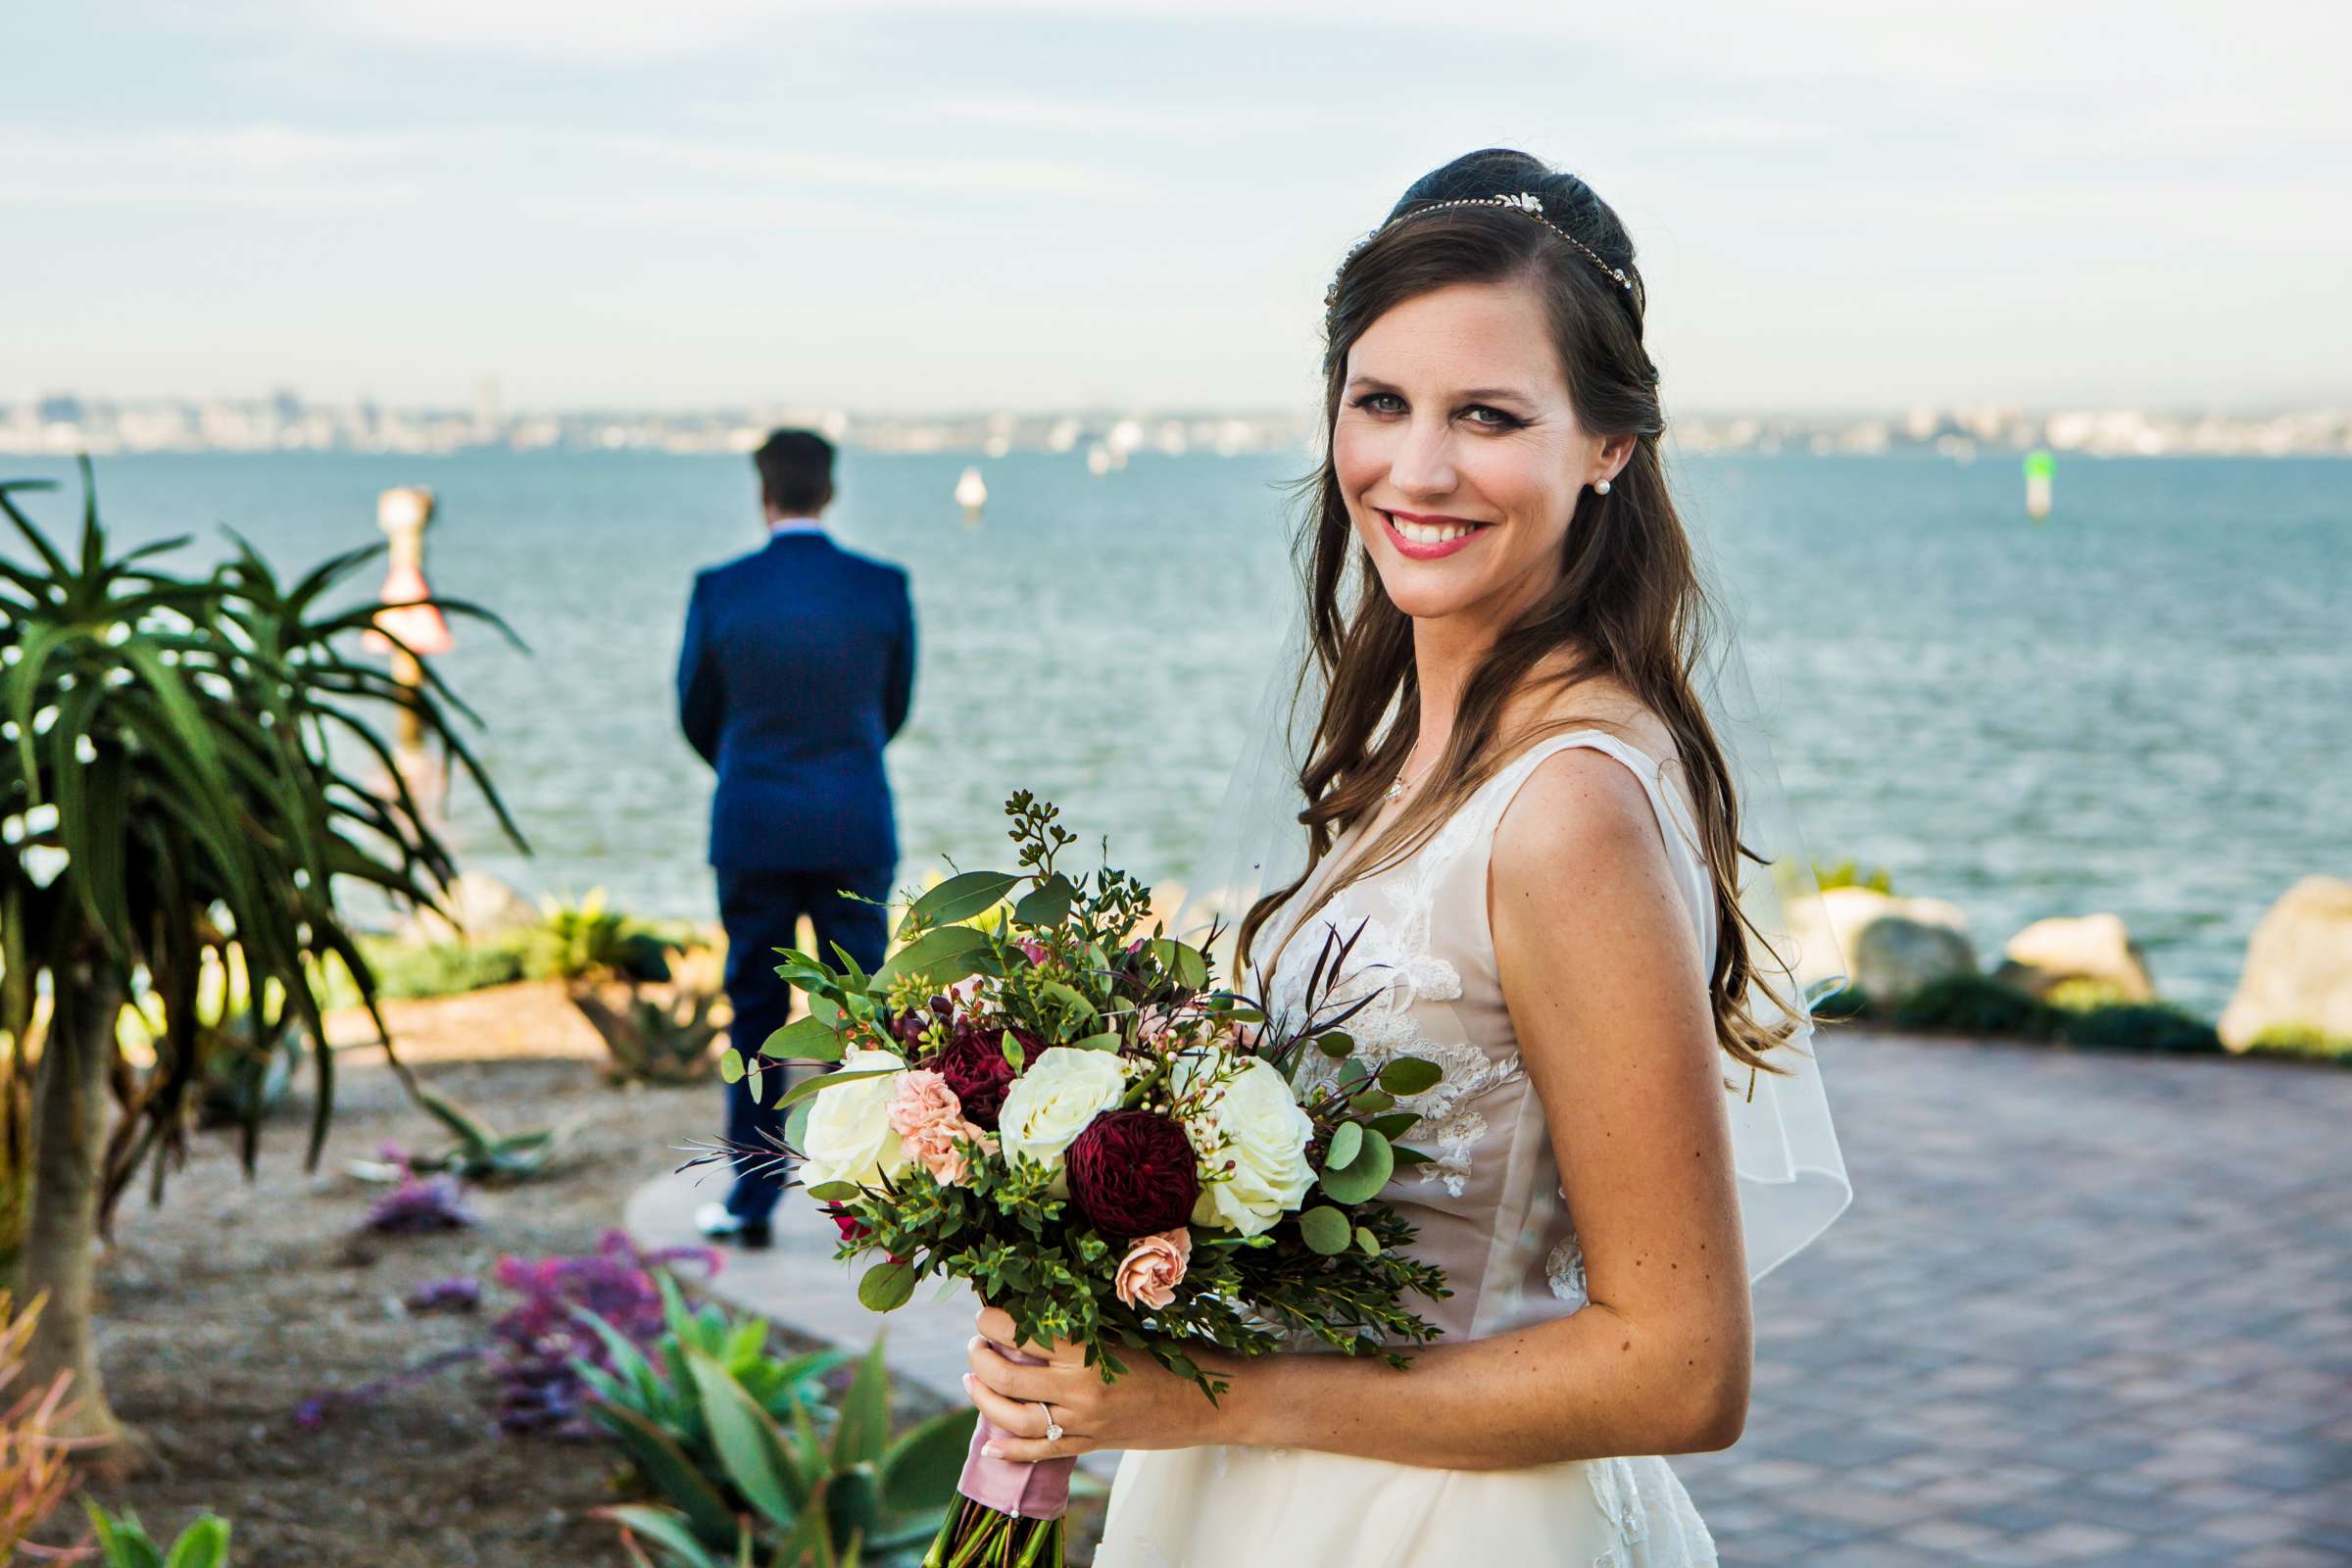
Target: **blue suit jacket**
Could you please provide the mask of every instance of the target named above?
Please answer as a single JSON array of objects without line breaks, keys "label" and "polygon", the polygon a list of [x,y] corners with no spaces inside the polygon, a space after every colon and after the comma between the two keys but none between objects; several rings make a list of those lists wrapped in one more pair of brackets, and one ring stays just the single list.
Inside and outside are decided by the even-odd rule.
[{"label": "blue suit jacket", "polygon": [[915,659],[913,618],[906,571],[842,550],[817,531],[778,534],[760,551],[700,573],[690,600],[677,677],[681,723],[694,749],[716,768],[710,840],[710,863],[731,870],[808,870],[880,867],[895,864],[899,849],[882,750],[908,712]]}]

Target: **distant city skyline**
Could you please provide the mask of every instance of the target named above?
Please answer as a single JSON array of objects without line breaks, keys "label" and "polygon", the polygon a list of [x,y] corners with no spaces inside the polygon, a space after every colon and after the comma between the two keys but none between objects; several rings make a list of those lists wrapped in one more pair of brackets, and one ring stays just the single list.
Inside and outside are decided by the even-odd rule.
[{"label": "distant city skyline", "polygon": [[1286,410],[1311,405],[1317,312],[1331,264],[1415,173],[1474,145],[1515,144],[1585,173],[1620,210],[1641,246],[1671,404],[1706,411],[1899,410],[1921,403],[2267,412],[2351,403],[2352,125],[2335,79],[2352,40],[2346,7],[2263,0],[2237,6],[1988,3],[1931,11],[1830,0],[1759,8],[1727,0],[1602,16],[1516,0],[1438,18],[1404,0],[1063,4],[1043,0],[771,6],[749,0],[227,0],[207,9],[126,0],[101,9],[38,8],[11,25],[21,70],[0,112],[0,289],[13,304],[0,348],[0,400],[267,397],[283,386],[321,402],[466,408],[486,376],[509,409],[689,411],[788,404],[923,414],[1130,407]]},{"label": "distant city skyline", "polygon": [[[1319,412],[1126,407],[926,414],[772,403],[696,410],[509,410],[486,383],[471,406],[391,407],[371,401],[315,402],[287,388],[263,398],[114,400],[58,395],[0,405],[0,456],[195,452],[261,453],[318,451],[440,455],[471,450],[549,451],[650,450],[677,454],[749,453],[778,424],[815,428],[853,450],[997,457],[1018,451],[1078,455],[1097,475],[1123,467],[1134,455],[1309,453],[1319,449]],[[1668,445],[1677,452],[1874,456],[1926,453],[1964,462],[1991,453],[2041,448],[2105,456],[2352,457],[2352,406],[2243,414],[2116,407],[2040,410],[1982,402],[1859,413],[1696,413],[1669,410]]]}]

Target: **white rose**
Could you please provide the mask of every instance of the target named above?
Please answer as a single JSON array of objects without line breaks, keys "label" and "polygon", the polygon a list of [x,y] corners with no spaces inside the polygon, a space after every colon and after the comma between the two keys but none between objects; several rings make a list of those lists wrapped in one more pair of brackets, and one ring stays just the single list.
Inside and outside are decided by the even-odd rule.
[{"label": "white rose", "polygon": [[887,1051],[864,1048],[846,1053],[839,1066],[842,1072],[885,1070],[886,1074],[816,1091],[807,1121],[801,1178],[805,1186],[813,1187],[832,1181],[849,1181],[864,1187],[878,1186],[885,1175],[896,1176],[910,1164],[901,1138],[888,1121],[888,1108],[900,1086],[899,1072],[906,1065],[899,1055]]},{"label": "white rose", "polygon": [[1232,1056],[1219,1052],[1189,1054],[1178,1062],[1173,1077],[1178,1095],[1186,1094],[1196,1078],[1224,1082],[1206,1091],[1206,1102],[1186,1114],[1184,1124],[1206,1172],[1216,1171],[1229,1159],[1235,1167],[1230,1176],[1203,1181],[1192,1217],[1196,1223],[1224,1227],[1247,1237],[1262,1233],[1301,1202],[1316,1177],[1304,1154],[1314,1129],[1280,1069],[1262,1058],[1250,1058],[1235,1071]]},{"label": "white rose", "polygon": [[1054,1171],[1053,1196],[1067,1197],[1067,1189],[1061,1167],[1067,1148],[1099,1112],[1117,1107],[1127,1088],[1127,1063],[1113,1052],[1061,1047],[1045,1051],[1010,1086],[1001,1107],[999,1133],[1006,1161],[1027,1160]]}]

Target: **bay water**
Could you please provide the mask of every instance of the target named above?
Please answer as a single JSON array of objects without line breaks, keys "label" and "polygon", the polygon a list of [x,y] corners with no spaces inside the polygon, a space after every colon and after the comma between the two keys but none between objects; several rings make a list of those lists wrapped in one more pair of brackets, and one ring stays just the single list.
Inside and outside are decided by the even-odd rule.
[{"label": "bay water", "polygon": [[[2032,918],[2113,910],[2144,944],[2162,995],[2210,1015],[2227,1000],[2254,921],[2301,874],[2352,872],[2352,464],[2324,460],[2066,460],[2049,522],[2030,523],[2014,458],[1702,456],[1676,463],[1678,494],[1740,629],[1790,801],[1814,858],[1886,868],[1897,889],[1957,902],[1986,956]],[[1073,827],[1146,880],[1188,880],[1285,630],[1292,481],[1309,456],[1140,455],[1097,477],[1077,455],[888,455],[844,453],[835,536],[912,571],[922,648],[912,719],[889,754],[904,836],[903,882],[951,859],[967,867],[1006,861],[1001,804],[1017,787],[1057,802]],[[461,786],[451,809],[464,859],[531,892],[574,898],[594,886],[643,913],[711,918],[715,907],[703,855],[709,774],[676,731],[671,674],[692,573],[762,542],[753,470],[738,457],[479,450],[447,456],[132,454],[100,461],[101,509],[119,546],[191,531],[190,565],[218,556],[232,525],[289,572],[376,537],[374,497],[391,484],[431,485],[441,502],[427,560],[434,590],[493,607],[529,646],[527,654],[466,622],[439,668],[486,721],[473,741],[531,842],[527,858],[501,840],[475,793]],[[29,503],[58,535],[79,515],[68,463],[14,458],[0,477],[60,477],[65,492]],[[952,497],[958,474],[976,462],[991,493],[984,523],[967,527]]]}]

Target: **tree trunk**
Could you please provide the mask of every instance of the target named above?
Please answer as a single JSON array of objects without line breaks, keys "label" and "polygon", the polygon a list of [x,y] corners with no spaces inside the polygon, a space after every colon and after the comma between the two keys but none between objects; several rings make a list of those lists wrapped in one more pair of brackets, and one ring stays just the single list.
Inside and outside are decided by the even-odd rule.
[{"label": "tree trunk", "polygon": [[36,1071],[32,1124],[33,1155],[26,1230],[18,1285],[19,1299],[47,1298],[26,1350],[25,1388],[45,1389],[60,1371],[70,1372],[69,1412],[60,1435],[116,1441],[126,1434],[106,1399],[93,1347],[97,1228],[109,1072],[122,997],[118,980],[104,961],[84,961],[57,974],[56,1003]]}]

